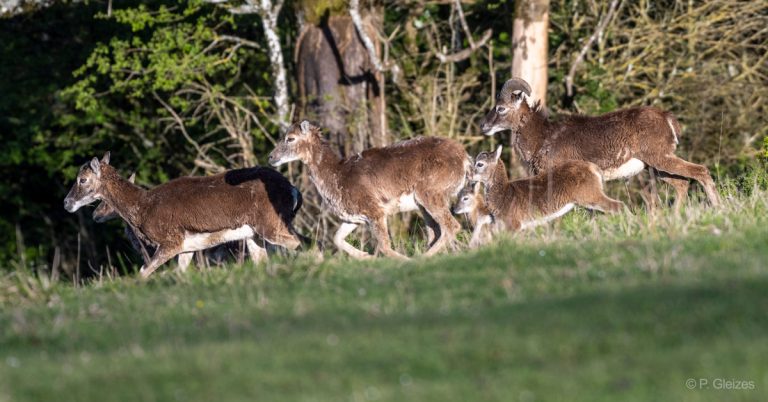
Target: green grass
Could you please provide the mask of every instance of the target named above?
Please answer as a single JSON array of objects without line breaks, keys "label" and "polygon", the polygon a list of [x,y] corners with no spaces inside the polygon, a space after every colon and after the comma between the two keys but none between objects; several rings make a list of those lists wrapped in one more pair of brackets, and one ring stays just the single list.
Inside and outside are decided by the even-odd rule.
[{"label": "green grass", "polygon": [[[732,196],[718,210],[694,203],[678,215],[668,211],[603,216],[577,211],[551,226],[498,241],[478,250],[404,262],[383,259],[357,262],[334,256],[319,264],[308,257],[273,261],[264,266],[238,266],[179,274],[167,269],[146,283],[133,278],[102,279],[78,288],[19,271],[0,278],[0,401],[174,401],[406,401],[648,401],[763,401],[768,391],[768,199],[762,190],[747,196]],[[751,390],[717,390],[720,379],[746,381]],[[688,378],[708,380],[705,389],[687,389]]]}]

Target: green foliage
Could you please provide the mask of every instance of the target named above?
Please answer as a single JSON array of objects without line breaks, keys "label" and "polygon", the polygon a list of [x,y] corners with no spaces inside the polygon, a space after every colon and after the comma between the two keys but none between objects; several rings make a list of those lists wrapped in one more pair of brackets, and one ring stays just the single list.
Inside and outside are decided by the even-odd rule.
[{"label": "green foliage", "polygon": [[[144,5],[134,9],[116,10],[114,15],[116,22],[130,26],[133,34],[130,38],[113,38],[107,43],[100,43],[83,66],[74,72],[74,76],[83,78],[63,92],[63,96],[72,98],[78,109],[91,113],[98,112],[100,98],[105,97],[103,92],[96,96],[99,86],[107,86],[109,95],[120,95],[130,100],[150,98],[153,92],[166,93],[183,87],[190,82],[198,82],[209,77],[234,77],[239,69],[239,54],[235,53],[230,59],[222,60],[219,53],[205,51],[217,37],[216,29],[231,29],[231,16],[219,17],[220,11],[203,10],[191,3],[179,14],[161,6],[157,11],[148,11]],[[231,80],[224,79],[221,85],[226,86]],[[176,104],[180,104],[182,100],[177,98]]]},{"label": "green foliage", "polygon": [[334,15],[347,15],[348,0],[299,0],[296,5],[303,10],[305,19],[308,23],[319,24],[324,17]]},{"label": "green foliage", "polygon": [[768,136],[766,136],[763,140],[763,157],[764,159],[768,159]]},{"label": "green foliage", "polygon": [[[0,89],[6,95],[0,101],[0,108],[10,112],[0,117],[0,130],[9,137],[0,153],[2,174],[3,211],[18,211],[0,218],[0,256],[1,261],[13,260],[49,264],[55,247],[59,247],[69,265],[63,270],[72,273],[78,251],[76,233],[81,232],[91,244],[80,250],[91,266],[101,265],[106,257],[102,242],[121,244],[109,236],[91,236],[92,224],[84,211],[80,222],[73,216],[65,214],[60,205],[70,183],[82,161],[108,150],[113,151],[113,163],[126,174],[136,170],[142,184],[158,183],[192,171],[197,153],[191,141],[220,143],[223,149],[211,148],[211,161],[224,163],[232,159],[225,134],[216,129],[220,122],[210,114],[192,117],[190,109],[207,111],[225,100],[254,112],[254,116],[270,113],[266,95],[272,94],[266,57],[261,50],[221,38],[225,35],[244,37],[258,44],[262,33],[256,17],[240,17],[238,26],[231,14],[215,6],[198,1],[156,1],[152,2],[121,2],[109,18],[101,8],[76,4],[59,4],[38,12],[31,24],[20,18],[2,22],[8,29],[1,31],[3,60],[16,60],[0,66],[2,76],[18,78],[0,82]],[[190,139],[185,138],[160,99],[182,117]],[[265,139],[261,131],[248,131],[256,151],[265,148]],[[52,46],[53,35],[67,38]],[[28,239],[33,239],[34,247],[25,247]],[[40,187],[53,189],[47,193],[38,191]],[[198,94],[202,91],[209,97],[204,99]]]}]

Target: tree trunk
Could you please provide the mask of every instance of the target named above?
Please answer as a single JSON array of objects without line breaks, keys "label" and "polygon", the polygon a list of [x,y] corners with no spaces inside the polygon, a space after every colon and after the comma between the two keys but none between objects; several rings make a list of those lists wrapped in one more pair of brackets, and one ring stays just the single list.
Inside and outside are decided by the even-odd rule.
[{"label": "tree trunk", "polygon": [[[330,141],[343,156],[358,152],[372,146],[381,146],[387,143],[381,120],[382,114],[382,95],[380,85],[380,76],[372,65],[366,49],[349,16],[324,16],[318,24],[307,24],[297,40],[296,51],[296,58],[299,92],[301,105],[300,110],[301,117],[316,121],[330,133]],[[376,37],[370,19],[365,17],[364,22],[369,29],[369,37]]]},{"label": "tree trunk", "polygon": [[516,4],[515,16],[513,24],[513,53],[512,76],[525,79],[531,85],[533,98],[541,101],[542,106],[546,106],[548,46],[549,0],[518,0]]}]

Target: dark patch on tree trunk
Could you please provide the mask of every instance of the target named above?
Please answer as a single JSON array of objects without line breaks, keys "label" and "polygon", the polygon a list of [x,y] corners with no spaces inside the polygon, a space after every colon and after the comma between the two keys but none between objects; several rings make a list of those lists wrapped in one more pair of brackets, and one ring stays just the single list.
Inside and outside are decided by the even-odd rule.
[{"label": "dark patch on tree trunk", "polygon": [[[297,40],[296,55],[300,101],[299,118],[306,118],[316,122],[328,131],[331,144],[344,156],[357,152],[369,147],[384,145],[388,142],[381,123],[382,99],[379,84],[379,75],[372,66],[367,51],[356,30],[350,17],[325,15],[318,25],[307,25]],[[364,20],[371,37],[376,37],[369,17]]]}]

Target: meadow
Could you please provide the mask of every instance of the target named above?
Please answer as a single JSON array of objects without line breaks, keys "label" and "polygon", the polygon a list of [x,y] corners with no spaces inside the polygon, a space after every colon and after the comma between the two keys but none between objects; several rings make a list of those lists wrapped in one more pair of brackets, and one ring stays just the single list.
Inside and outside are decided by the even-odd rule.
[{"label": "meadow", "polygon": [[386,259],[359,261],[328,255],[322,262],[307,256],[277,258],[258,266],[245,264],[177,273],[167,266],[145,283],[134,276],[113,277],[105,275],[78,286],[24,270],[3,274],[0,284],[0,401],[212,401],[551,401],[636,401],[659,400],[700,401],[762,401],[768,389],[768,313],[768,191],[744,179],[741,188],[722,186],[723,205],[716,209],[693,199],[679,214],[667,207],[646,213],[641,205],[626,213],[608,217],[579,209],[547,227],[498,239],[482,248],[402,262]]}]

